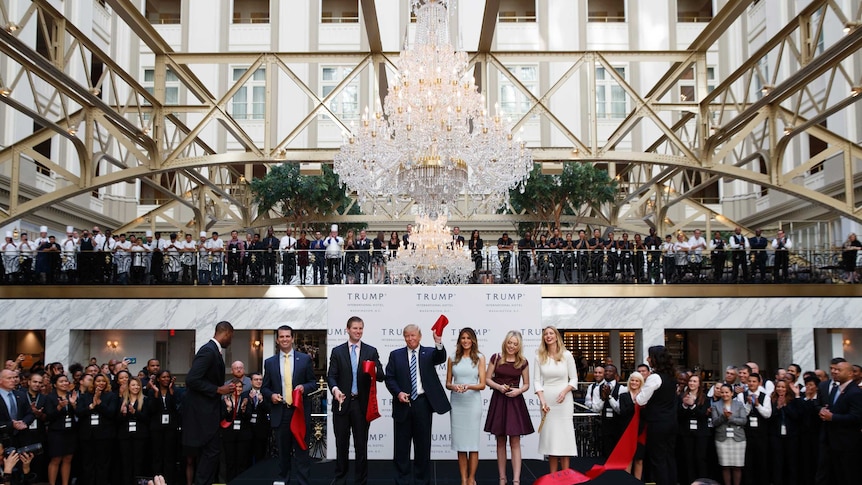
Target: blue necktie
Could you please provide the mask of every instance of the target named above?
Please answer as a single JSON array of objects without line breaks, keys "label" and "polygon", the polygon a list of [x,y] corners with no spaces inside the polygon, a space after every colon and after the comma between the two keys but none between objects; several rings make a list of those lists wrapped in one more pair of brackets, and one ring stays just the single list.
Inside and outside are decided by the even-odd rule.
[{"label": "blue necktie", "polygon": [[831,395],[832,406],[834,406],[840,394],[838,391],[839,391],[839,385],[837,382],[833,382],[833,385]]},{"label": "blue necktie", "polygon": [[7,391],[7,402],[9,410],[10,418],[13,420],[17,420],[17,407],[16,400],[12,391]]},{"label": "blue necktie", "polygon": [[410,363],[410,372],[412,389],[411,390],[411,400],[414,400],[418,398],[418,381],[417,379],[418,375],[418,371],[416,350],[414,348],[412,351]]},{"label": "blue necktie", "polygon": [[351,355],[350,353],[352,372],[352,380],[351,393],[354,395],[358,394],[357,375],[358,369],[358,365],[357,344],[351,344]]}]

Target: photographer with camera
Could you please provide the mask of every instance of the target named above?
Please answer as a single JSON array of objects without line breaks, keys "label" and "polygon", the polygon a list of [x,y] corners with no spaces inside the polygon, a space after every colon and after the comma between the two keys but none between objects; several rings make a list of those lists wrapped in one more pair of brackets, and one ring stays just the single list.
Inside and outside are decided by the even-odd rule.
[{"label": "photographer with camera", "polygon": [[[2,468],[0,468],[0,484],[7,485],[22,485],[31,483],[34,476],[30,470],[30,464],[34,454],[27,452],[20,453],[14,448],[6,448],[0,443],[0,464],[2,464]],[[38,445],[40,450],[42,445]],[[20,467],[16,466],[20,463]]]}]

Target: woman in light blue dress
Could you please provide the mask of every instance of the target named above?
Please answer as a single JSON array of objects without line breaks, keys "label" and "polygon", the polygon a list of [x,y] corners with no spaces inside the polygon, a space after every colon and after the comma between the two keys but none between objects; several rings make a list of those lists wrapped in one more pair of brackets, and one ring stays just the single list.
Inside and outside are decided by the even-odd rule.
[{"label": "woman in light blue dress", "polygon": [[446,388],[451,391],[450,401],[452,409],[450,413],[451,429],[451,445],[453,450],[457,451],[462,485],[475,485],[475,476],[478,465],[480,429],[482,409],[480,391],[485,388],[485,358],[478,350],[477,338],[474,330],[467,327],[460,331],[455,357],[448,359],[447,370]]}]

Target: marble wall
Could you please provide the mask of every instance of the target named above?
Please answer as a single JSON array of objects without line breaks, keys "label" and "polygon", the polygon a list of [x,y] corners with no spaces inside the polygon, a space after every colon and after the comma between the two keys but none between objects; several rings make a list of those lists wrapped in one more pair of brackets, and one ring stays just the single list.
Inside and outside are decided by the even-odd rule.
[{"label": "marble wall", "polygon": [[[857,319],[862,313],[862,298],[838,298],[820,297],[806,298],[774,297],[770,298],[543,298],[542,313],[534,323],[537,329],[549,324],[568,329],[599,330],[641,330],[642,352],[652,345],[664,343],[664,330],[682,329],[747,330],[759,329],[778,330],[779,356],[783,359],[789,356],[806,370],[844,352],[841,345],[819,343],[818,362],[815,362],[815,329],[854,329],[862,327]],[[46,333],[46,360],[68,362],[71,357],[86,357],[81,333],[71,331],[89,329],[156,330],[195,330],[195,346],[200,346],[211,337],[214,323],[227,319],[238,329],[271,330],[284,323],[299,329],[326,329],[327,300],[322,298],[188,299],[10,299],[0,300],[0,329],[44,329]]]}]

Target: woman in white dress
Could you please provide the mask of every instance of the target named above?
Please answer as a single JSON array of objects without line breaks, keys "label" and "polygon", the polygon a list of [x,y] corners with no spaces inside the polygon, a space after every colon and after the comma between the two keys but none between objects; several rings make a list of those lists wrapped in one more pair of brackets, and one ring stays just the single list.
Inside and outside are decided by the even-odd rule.
[{"label": "woman in white dress", "polygon": [[537,352],[535,364],[534,388],[542,406],[543,418],[539,433],[539,452],[549,457],[550,473],[569,468],[570,457],[577,455],[577,450],[572,417],[574,409],[572,392],[576,387],[578,382],[576,365],[572,354],[564,348],[561,335],[555,327],[549,326],[543,329],[541,343]]}]

